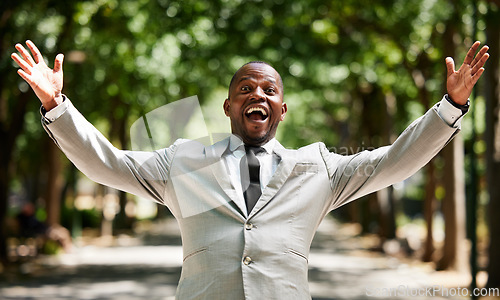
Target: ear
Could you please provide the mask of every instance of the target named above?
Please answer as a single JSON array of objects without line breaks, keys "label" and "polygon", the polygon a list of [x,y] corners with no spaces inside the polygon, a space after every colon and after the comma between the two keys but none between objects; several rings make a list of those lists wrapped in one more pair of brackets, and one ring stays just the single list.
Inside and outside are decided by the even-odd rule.
[{"label": "ear", "polygon": [[287,107],[286,103],[282,103],[282,109],[280,119],[280,121],[283,121],[285,117],[287,111]]},{"label": "ear", "polygon": [[224,111],[226,116],[228,116],[229,118],[230,102],[228,98],[226,99],[225,100],[223,106]]}]

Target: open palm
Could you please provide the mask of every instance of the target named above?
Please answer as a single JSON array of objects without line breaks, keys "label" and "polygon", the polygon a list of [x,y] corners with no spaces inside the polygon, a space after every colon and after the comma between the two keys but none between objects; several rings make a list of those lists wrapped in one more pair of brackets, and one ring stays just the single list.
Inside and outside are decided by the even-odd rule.
[{"label": "open palm", "polygon": [[465,105],[476,83],[484,71],[483,67],[486,61],[489,57],[488,50],[488,46],[483,46],[476,56],[474,56],[480,45],[479,40],[472,45],[467,54],[461,67],[457,70],[455,70],[454,60],[450,57],[446,57],[447,75],[447,92],[451,99],[456,103],[460,105]]},{"label": "open palm", "polygon": [[18,74],[29,84],[47,111],[58,105],[62,100],[63,76],[62,65],[64,57],[62,54],[57,55],[54,64],[54,69],[51,69],[46,65],[40,52],[33,42],[27,41],[26,43],[32,54],[33,58],[29,53],[21,44],[16,44],[16,48],[22,56],[22,59],[16,52],[11,55],[12,59],[18,64],[21,69],[18,70]]}]

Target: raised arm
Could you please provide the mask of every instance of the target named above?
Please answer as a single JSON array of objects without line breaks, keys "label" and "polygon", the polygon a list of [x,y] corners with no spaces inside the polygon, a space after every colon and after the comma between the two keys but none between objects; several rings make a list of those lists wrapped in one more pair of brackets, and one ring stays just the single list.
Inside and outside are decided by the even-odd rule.
[{"label": "raised arm", "polygon": [[[443,99],[440,104],[436,105],[415,121],[405,130],[391,146],[382,147],[372,151],[364,151],[351,156],[342,156],[330,153],[323,148],[323,156],[331,177],[331,184],[334,197],[332,208],[335,208],[367,194],[408,178],[425,165],[458,133],[459,128],[445,121],[443,114],[451,113],[440,109],[449,102]],[[487,46],[483,46],[475,56],[481,42],[475,42],[469,50],[461,67],[456,71],[452,57],[446,58],[447,78],[447,91],[452,101],[459,106],[466,104],[473,88],[484,71],[483,67],[489,56]],[[458,116],[462,115],[460,109],[450,108],[458,111]]]},{"label": "raised arm", "polygon": [[44,109],[48,112],[61,104],[58,108],[61,113],[57,118],[49,121],[45,118],[42,124],[49,135],[72,163],[89,178],[99,183],[165,204],[163,195],[168,178],[170,163],[175,147],[149,152],[127,151],[116,149],[96,128],[81,115],[68,99],[62,104],[65,97],[62,95],[63,79],[62,65],[64,56],[60,54],[56,56],[54,69],[50,69],[45,63],[39,49],[30,41],[26,42],[31,54],[20,44],[15,45],[20,54],[14,53],[11,57],[19,66],[18,74],[29,84],[41,102]]},{"label": "raised arm", "polygon": [[29,40],[26,43],[32,55],[20,44],[16,44],[16,49],[21,53],[22,59],[17,53],[13,53],[11,56],[21,69],[18,70],[18,74],[29,84],[41,102],[46,111],[48,111],[60,104],[63,100],[62,96],[63,80],[63,72],[62,67],[64,56],[63,54],[58,54],[55,59],[54,69],[51,69],[46,65],[40,52],[33,42]]}]

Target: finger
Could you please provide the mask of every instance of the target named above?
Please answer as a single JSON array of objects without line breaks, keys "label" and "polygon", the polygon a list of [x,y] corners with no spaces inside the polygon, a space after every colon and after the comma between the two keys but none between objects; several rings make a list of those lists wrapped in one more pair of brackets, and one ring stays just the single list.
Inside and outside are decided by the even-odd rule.
[{"label": "finger", "polygon": [[58,72],[62,71],[62,66],[64,58],[64,55],[62,54],[58,54],[55,59],[54,68],[54,72]]},{"label": "finger", "polygon": [[33,82],[33,81],[30,75],[23,71],[24,70],[19,69],[17,72],[20,76],[23,79],[31,86]]},{"label": "finger", "polygon": [[38,63],[42,62],[45,63],[41,54],[41,53],[34,43],[30,40],[27,40],[26,43],[30,50],[33,55],[35,62]]},{"label": "finger", "polygon": [[485,69],[484,68],[480,68],[472,77],[472,81],[473,85],[475,85],[483,73]]},{"label": "finger", "polygon": [[34,66],[35,64],[35,63],[31,56],[28,52],[22,45],[18,43],[18,44],[15,45],[15,48],[20,52],[23,57],[23,58],[30,66]]},{"label": "finger", "polygon": [[445,60],[447,71],[447,77],[451,76],[455,71],[455,66],[453,58],[449,57],[448,56]]},{"label": "finger", "polygon": [[483,55],[477,63],[473,66],[472,70],[472,74],[474,74],[480,69],[484,66],[490,55],[487,53]]},{"label": "finger", "polygon": [[11,53],[11,58],[17,63],[19,67],[23,69],[23,71],[29,74],[31,74],[31,68],[33,68],[24,61],[26,60],[21,59],[18,54],[14,53],[12,55]]},{"label": "finger", "polygon": [[478,42],[477,40],[470,48],[468,51],[466,56],[464,60],[464,64],[471,64],[474,58],[476,52],[480,44],[479,40]]},{"label": "finger", "polygon": [[471,66],[475,66],[478,62],[480,62],[483,57],[487,52],[489,49],[489,47],[485,45],[481,49],[475,57],[471,64]]}]

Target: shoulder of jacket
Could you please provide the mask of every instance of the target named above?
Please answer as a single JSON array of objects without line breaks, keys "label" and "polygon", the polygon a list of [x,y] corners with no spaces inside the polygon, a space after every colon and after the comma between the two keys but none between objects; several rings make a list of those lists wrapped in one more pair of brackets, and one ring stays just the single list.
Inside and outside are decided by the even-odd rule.
[{"label": "shoulder of jacket", "polygon": [[317,152],[322,150],[323,148],[326,149],[326,147],[324,143],[322,142],[316,142],[302,147],[297,150],[297,151],[304,152]]},{"label": "shoulder of jacket", "polygon": [[180,138],[176,140],[173,144],[173,146],[177,147],[183,144],[190,142],[193,142],[191,141],[193,140]]}]

